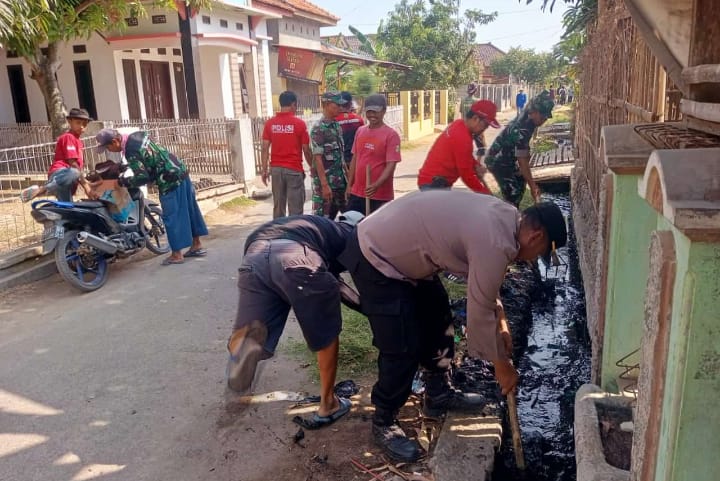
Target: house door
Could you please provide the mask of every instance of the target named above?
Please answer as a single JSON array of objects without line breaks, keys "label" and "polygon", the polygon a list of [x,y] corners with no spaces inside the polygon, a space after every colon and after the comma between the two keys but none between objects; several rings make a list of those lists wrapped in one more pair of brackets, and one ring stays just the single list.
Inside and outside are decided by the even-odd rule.
[{"label": "house door", "polygon": [[87,110],[91,118],[96,119],[98,118],[93,85],[90,61],[75,61],[73,62],[78,98],[80,107]]},{"label": "house door", "polygon": [[146,118],[151,119],[167,119],[174,118],[172,91],[171,85],[169,64],[165,62],[140,61],[140,66],[143,89],[145,100]]},{"label": "house door", "polygon": [[176,62],[173,63],[173,67],[176,89],[176,94],[179,118],[184,119],[189,118],[187,95],[186,88],[183,64]]},{"label": "house door", "polygon": [[19,123],[31,122],[26,88],[22,65],[9,65],[7,68],[10,87],[16,122]]},{"label": "house door", "polygon": [[122,59],[123,73],[126,93],[129,119],[142,119],[137,82],[135,61],[128,59]]}]

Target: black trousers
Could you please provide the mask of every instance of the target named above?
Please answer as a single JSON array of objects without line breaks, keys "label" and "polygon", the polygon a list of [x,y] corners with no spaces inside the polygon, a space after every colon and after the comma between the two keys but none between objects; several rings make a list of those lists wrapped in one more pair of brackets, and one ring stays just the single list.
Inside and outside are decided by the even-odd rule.
[{"label": "black trousers", "polygon": [[[353,194],[349,194],[346,210],[351,210],[359,212],[364,215],[368,215],[370,213],[365,212],[366,208],[366,198],[357,196]],[[371,212],[373,212],[380,208],[383,205],[391,201],[388,200],[380,200],[370,199],[370,206]]]},{"label": "black trousers", "polygon": [[429,280],[420,280],[416,284],[389,278],[373,267],[361,253],[356,233],[354,233],[347,242],[345,250],[338,259],[349,271],[360,295],[362,311],[368,316],[373,334],[373,345],[378,348],[378,379],[372,390],[371,401],[379,410],[392,417],[405,403],[411,392],[413,377],[419,365],[431,371],[447,371],[454,355],[454,330],[447,292],[437,276]]}]

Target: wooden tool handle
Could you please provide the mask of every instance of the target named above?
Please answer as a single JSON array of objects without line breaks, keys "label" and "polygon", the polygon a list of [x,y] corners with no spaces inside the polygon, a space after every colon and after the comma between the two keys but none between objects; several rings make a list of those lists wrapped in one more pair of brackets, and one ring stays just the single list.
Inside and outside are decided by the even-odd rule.
[{"label": "wooden tool handle", "polygon": [[526,468],[522,443],[517,407],[516,395],[514,391],[507,395],[507,399],[510,423],[512,435],[513,447],[517,467],[520,471]]},{"label": "wooden tool handle", "polygon": [[[368,196],[366,196],[365,201],[365,214],[366,216],[370,214],[371,212],[371,198]],[[371,183],[371,166],[368,164],[366,167],[366,189]]]}]

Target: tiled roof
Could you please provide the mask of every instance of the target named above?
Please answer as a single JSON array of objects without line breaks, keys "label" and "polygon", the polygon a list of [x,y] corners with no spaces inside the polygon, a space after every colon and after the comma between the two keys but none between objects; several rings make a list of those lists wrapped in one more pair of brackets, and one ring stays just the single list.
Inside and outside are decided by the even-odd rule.
[{"label": "tiled roof", "polygon": [[340,18],[312,3],[306,0],[257,0],[257,3],[262,3],[279,8],[291,11],[291,12],[298,11],[311,14],[336,23]]},{"label": "tiled roof", "polygon": [[483,65],[489,65],[494,60],[499,57],[504,56],[506,53],[490,43],[486,43],[484,44],[479,44],[475,45],[474,52],[474,57],[476,62]]},{"label": "tiled roof", "polygon": [[[357,37],[353,35],[343,35],[342,33],[337,35],[322,37],[322,39],[332,45],[349,51],[355,54],[365,56],[369,56],[369,54],[361,49],[361,43]],[[372,45],[375,45],[376,34],[368,34],[366,36]]]}]

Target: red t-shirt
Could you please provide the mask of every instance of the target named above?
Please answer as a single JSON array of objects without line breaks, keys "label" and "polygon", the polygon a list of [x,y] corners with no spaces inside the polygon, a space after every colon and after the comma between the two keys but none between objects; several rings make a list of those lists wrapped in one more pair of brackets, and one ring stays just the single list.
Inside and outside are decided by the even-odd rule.
[{"label": "red t-shirt", "polygon": [[335,120],[340,124],[343,133],[344,149],[344,157],[347,162],[351,161],[352,151],[352,147],[357,130],[364,125],[364,119],[355,113],[349,112],[343,112],[338,115]]},{"label": "red t-shirt", "polygon": [[270,166],[275,167],[282,167],[302,172],[303,171],[302,156],[302,145],[308,145],[310,140],[306,125],[304,121],[296,116],[291,112],[279,112],[265,123],[262,139],[270,142]]},{"label": "red t-shirt", "polygon": [[433,177],[440,176],[446,178],[449,184],[453,185],[460,177],[470,190],[480,193],[491,194],[491,192],[483,182],[476,175],[474,167],[476,161],[473,155],[473,139],[462,118],[451,123],[448,127],[435,141],[427,155],[426,159],[419,172],[418,179],[418,185],[431,184]]},{"label": "red t-shirt", "polygon": [[83,153],[84,145],[82,141],[78,136],[71,132],[66,132],[58,137],[56,144],[54,159],[48,172],[48,176],[58,170],[71,167],[68,161],[72,159],[77,159],[78,166],[82,171],[83,165]]},{"label": "red t-shirt", "polygon": [[[356,156],[356,166],[354,183],[351,189],[351,194],[364,198],[366,186],[366,166],[371,165],[371,183],[380,177],[388,162],[397,162],[401,161],[400,148],[400,137],[396,131],[385,124],[378,128],[372,129],[367,126],[363,126],[358,129],[354,142],[352,151]],[[379,187],[372,198],[376,200],[390,200],[394,199],[393,177],[391,176],[386,182]]]}]

